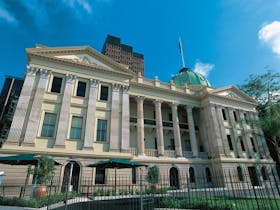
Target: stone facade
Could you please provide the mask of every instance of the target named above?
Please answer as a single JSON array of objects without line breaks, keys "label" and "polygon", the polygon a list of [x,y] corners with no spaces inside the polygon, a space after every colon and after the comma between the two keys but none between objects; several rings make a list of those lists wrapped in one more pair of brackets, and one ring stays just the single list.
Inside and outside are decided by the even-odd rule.
[{"label": "stone facade", "polygon": [[[136,75],[129,70],[89,47],[39,47],[27,49],[28,65],[24,83],[9,135],[1,149],[1,154],[35,153],[39,154],[46,153],[65,163],[59,175],[63,176],[65,166],[70,160],[75,161],[79,168],[79,177],[90,173],[86,165],[103,159],[114,158],[122,158],[149,164],[158,164],[162,175],[169,175],[171,167],[181,173],[186,174],[192,166],[194,171],[207,169],[214,170],[226,170],[242,166],[245,171],[248,167],[257,166],[264,166],[270,169],[274,167],[274,163],[269,154],[263,134],[259,128],[251,126],[247,119],[257,117],[255,101],[233,86],[217,89],[199,85],[176,86],[173,82],[167,83],[145,78],[140,74]],[[127,169],[127,175],[131,175]]]}]

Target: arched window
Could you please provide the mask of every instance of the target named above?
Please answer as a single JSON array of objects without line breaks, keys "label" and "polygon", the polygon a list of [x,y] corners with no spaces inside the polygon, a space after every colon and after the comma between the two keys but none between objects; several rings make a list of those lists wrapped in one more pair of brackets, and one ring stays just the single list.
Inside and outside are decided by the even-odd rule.
[{"label": "arched window", "polygon": [[194,168],[192,167],[189,168],[189,173],[190,181],[191,183],[195,183],[195,175]]},{"label": "arched window", "polygon": [[268,179],[266,168],[264,166],[262,167],[261,168],[261,173],[264,181],[267,181]]},{"label": "arched window", "polygon": [[239,181],[244,181],[244,179],[242,169],[239,165],[237,168],[237,170]]},{"label": "arched window", "polygon": [[210,169],[207,167],[205,170],[206,174],[206,178],[207,182],[211,182],[212,181]]}]

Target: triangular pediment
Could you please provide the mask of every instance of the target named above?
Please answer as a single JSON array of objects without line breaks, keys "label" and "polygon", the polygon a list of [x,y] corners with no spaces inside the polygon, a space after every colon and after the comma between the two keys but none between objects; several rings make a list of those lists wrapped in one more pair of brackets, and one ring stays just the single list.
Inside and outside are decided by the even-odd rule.
[{"label": "triangular pediment", "polygon": [[233,86],[228,86],[230,87],[226,87],[212,90],[211,93],[212,94],[213,94],[227,98],[243,101],[253,103],[257,103],[254,99],[250,97],[246,94],[237,88]]},{"label": "triangular pediment", "polygon": [[81,65],[85,66],[99,69],[111,72],[122,74],[129,76],[135,76],[135,73],[130,70],[127,65],[121,64],[116,62],[112,59],[104,55],[90,47],[86,46],[76,47],[48,47],[40,45],[39,47],[26,49],[28,60],[31,55],[35,56],[39,56],[58,61],[67,62],[72,64]]}]

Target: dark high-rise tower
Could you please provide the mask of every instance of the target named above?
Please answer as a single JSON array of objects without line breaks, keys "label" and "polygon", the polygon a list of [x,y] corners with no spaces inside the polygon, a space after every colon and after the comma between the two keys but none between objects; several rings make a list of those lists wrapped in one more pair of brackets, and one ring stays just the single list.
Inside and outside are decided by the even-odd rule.
[{"label": "dark high-rise tower", "polygon": [[102,53],[116,61],[116,62],[124,64],[129,66],[129,69],[136,73],[141,72],[141,75],[144,75],[144,55],[136,52],[133,52],[133,47],[125,44],[122,44],[120,38],[109,35],[107,35],[107,37],[103,46]]},{"label": "dark high-rise tower", "polygon": [[6,139],[8,135],[11,124],[13,117],[17,104],[19,96],[20,95],[24,80],[23,78],[19,78],[8,76],[6,76],[4,84],[1,92],[0,99],[0,146],[1,144],[1,139]]}]

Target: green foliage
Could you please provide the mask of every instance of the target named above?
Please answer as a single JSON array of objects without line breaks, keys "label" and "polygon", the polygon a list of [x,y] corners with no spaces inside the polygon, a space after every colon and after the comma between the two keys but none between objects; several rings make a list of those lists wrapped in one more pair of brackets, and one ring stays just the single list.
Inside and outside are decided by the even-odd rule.
[{"label": "green foliage", "polygon": [[159,183],[160,172],[158,167],[155,165],[154,165],[148,168],[147,178],[146,176],[147,181],[151,184],[155,184]]},{"label": "green foliage", "polygon": [[223,210],[227,210],[232,209],[237,210],[246,208],[246,210],[265,209],[277,209],[280,204],[280,200],[278,199],[272,199],[264,198],[263,197],[262,202],[258,202],[255,198],[242,198],[222,197],[193,197],[185,199],[173,198],[167,198],[161,201],[160,207],[174,209],[172,208],[179,209],[196,209]]},{"label": "green foliage", "polygon": [[50,157],[45,155],[41,155],[38,159],[38,167],[36,167],[33,169],[29,168],[30,173],[34,174],[36,177],[38,185],[39,184],[47,184],[50,182],[54,175],[55,168],[54,164],[54,160]]},{"label": "green foliage", "polygon": [[[49,205],[57,203],[65,200],[66,198],[66,194],[64,193],[56,193],[49,196],[46,196],[42,198],[38,199],[33,198],[25,199],[21,199],[16,197],[12,198],[2,197],[0,195],[0,205],[11,206],[30,207],[34,208],[38,208]],[[76,197],[76,193],[72,192],[74,193],[68,193],[67,198],[69,199],[74,198]]]}]

